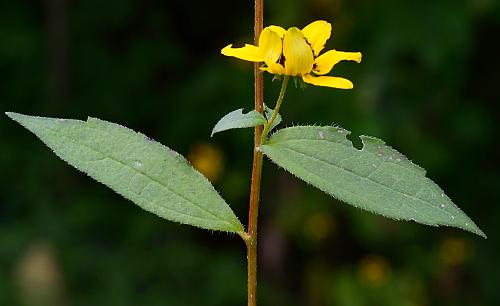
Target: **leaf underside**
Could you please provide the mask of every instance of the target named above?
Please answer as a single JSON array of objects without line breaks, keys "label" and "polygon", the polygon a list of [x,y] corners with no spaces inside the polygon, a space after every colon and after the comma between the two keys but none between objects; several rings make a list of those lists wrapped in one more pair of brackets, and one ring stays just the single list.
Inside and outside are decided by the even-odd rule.
[{"label": "leaf underside", "polygon": [[227,114],[218,121],[212,130],[211,137],[216,133],[227,130],[239,128],[243,128],[254,127],[259,125],[263,125],[267,122],[263,115],[255,110],[249,112],[244,114],[242,109],[237,109]]},{"label": "leaf underside", "polygon": [[382,140],[367,136],[360,136],[364,147],[360,150],[356,149],[346,137],[350,132],[338,127],[297,126],[279,130],[272,136],[267,144],[261,147],[262,152],[277,164],[301,179],[340,200],[365,210],[398,220],[410,220],[427,225],[438,226],[442,225],[461,228],[486,238],[485,234],[478,228],[472,220],[455,205],[439,186],[425,176],[425,170],[414,164],[403,155],[385,144]]},{"label": "leaf underside", "polygon": [[5,113],[11,118],[35,134],[61,158],[74,167],[107,186],[144,209],[165,219],[206,229],[234,232],[243,232],[243,227],[230,208],[204,176],[194,169],[181,155],[141,134],[120,125],[92,118],[86,121],[28,116],[15,113]]}]

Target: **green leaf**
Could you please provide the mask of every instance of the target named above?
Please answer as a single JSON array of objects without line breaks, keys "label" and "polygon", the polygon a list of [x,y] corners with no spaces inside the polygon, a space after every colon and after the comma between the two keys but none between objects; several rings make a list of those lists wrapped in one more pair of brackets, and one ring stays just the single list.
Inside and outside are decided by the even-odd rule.
[{"label": "green leaf", "polygon": [[346,137],[350,132],[338,127],[297,126],[280,130],[274,134],[266,145],[261,146],[261,151],[277,164],[296,176],[338,199],[357,207],[395,219],[410,220],[429,225],[437,226],[441,225],[457,227],[474,233],[486,237],[470,218],[466,215],[446,196],[441,188],[425,176],[425,170],[414,164],[401,154],[378,139],[367,136],[360,136],[364,147],[360,150],[356,149]]},{"label": "green leaf", "polygon": [[[276,117],[269,130],[270,131],[271,131],[278,125],[282,122],[282,118],[280,114],[278,113]],[[267,121],[272,117],[272,114],[274,110],[270,108],[266,105],[264,104],[265,109],[264,114]]]},{"label": "green leaf", "polygon": [[231,129],[242,128],[254,127],[259,125],[263,125],[267,122],[264,116],[255,110],[253,110],[245,114],[243,113],[243,109],[238,109],[227,114],[219,120],[213,129],[211,135],[212,137],[215,133]]},{"label": "green leaf", "polygon": [[35,134],[61,158],[74,167],[107,186],[144,209],[166,219],[207,229],[231,232],[242,232],[243,227],[229,207],[203,175],[191,167],[181,155],[141,134],[120,125],[92,118],[86,121],[37,117],[13,113],[5,113],[10,117]]}]

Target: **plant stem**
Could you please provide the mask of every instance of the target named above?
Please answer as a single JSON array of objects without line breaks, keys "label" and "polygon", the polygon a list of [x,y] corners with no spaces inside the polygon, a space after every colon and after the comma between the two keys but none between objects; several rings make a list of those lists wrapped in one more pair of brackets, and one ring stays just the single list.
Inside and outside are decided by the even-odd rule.
[{"label": "plant stem", "polygon": [[[260,192],[263,156],[258,150],[261,144],[263,126],[256,126],[254,136],[254,153],[252,169],[251,189],[250,193],[249,216],[247,236],[245,240],[247,247],[247,267],[248,273],[247,296],[248,306],[256,306],[257,267],[257,229],[258,211]],[[255,63],[254,68],[255,92],[255,108],[258,112],[263,113],[263,77],[259,63]],[[263,28],[263,10],[264,0],[255,0],[254,31],[254,42],[256,46]]]},{"label": "plant stem", "polygon": [[266,143],[266,139],[268,134],[269,133],[273,123],[277,116],[279,112],[279,110],[284,99],[284,97],[289,79],[290,77],[285,75],[282,84],[281,88],[277,102],[270,119],[268,121],[264,128],[261,139],[261,144]]},{"label": "plant stem", "polygon": [[239,233],[246,243],[247,249],[248,289],[248,306],[256,306],[257,263],[257,237],[258,211],[263,159],[263,155],[259,148],[260,145],[266,142],[266,139],[273,123],[277,116],[285,94],[289,76],[284,76],[282,85],[276,105],[271,117],[261,130],[256,130],[255,136],[259,136],[259,140],[255,139],[253,168],[252,175],[252,180],[249,211],[249,227],[247,233]]}]

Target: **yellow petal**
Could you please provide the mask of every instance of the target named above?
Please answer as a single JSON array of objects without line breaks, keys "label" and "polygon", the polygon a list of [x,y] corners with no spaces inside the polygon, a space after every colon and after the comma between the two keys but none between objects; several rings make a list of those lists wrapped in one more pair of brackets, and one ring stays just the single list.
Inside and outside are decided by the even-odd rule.
[{"label": "yellow petal", "polygon": [[332,29],[331,24],[323,20],[319,20],[311,23],[302,29],[302,32],[311,46],[314,52],[315,56],[319,56],[318,55],[324,47],[326,42],[330,37]]},{"label": "yellow petal", "polygon": [[293,76],[309,74],[312,70],[314,61],[312,50],[301,31],[297,28],[291,27],[285,34],[283,42],[283,53],[285,60],[285,74]]},{"label": "yellow petal", "polygon": [[264,61],[264,58],[258,47],[251,45],[246,44],[244,47],[240,48],[232,48],[232,44],[227,46],[221,50],[221,53],[226,56],[235,57],[244,60],[254,62],[260,62]]},{"label": "yellow petal", "polygon": [[317,77],[310,75],[306,75],[302,76],[303,81],[306,83],[312,84],[313,85],[329,87],[343,89],[352,89],[354,84],[350,81],[346,79],[338,77],[325,76],[321,76]]},{"label": "yellow petal", "polygon": [[271,64],[266,67],[261,67],[260,70],[270,72],[268,73],[279,75],[283,75],[284,73],[284,68],[281,64],[277,63],[273,63],[275,64]]},{"label": "yellow petal", "polygon": [[279,26],[272,25],[266,28],[269,28],[280,36],[280,38],[283,38],[286,32],[287,31],[283,28]]},{"label": "yellow petal", "polygon": [[360,64],[363,55],[359,52],[345,52],[333,50],[329,50],[315,59],[314,66],[314,73],[319,75],[323,75],[329,73],[333,67],[335,65],[339,62],[345,60],[355,61]]},{"label": "yellow petal", "polygon": [[282,52],[282,41],[279,35],[268,27],[262,31],[262,32],[259,38],[259,48],[258,46],[259,51],[263,57],[263,59],[269,66],[269,63],[276,63],[280,57]]}]

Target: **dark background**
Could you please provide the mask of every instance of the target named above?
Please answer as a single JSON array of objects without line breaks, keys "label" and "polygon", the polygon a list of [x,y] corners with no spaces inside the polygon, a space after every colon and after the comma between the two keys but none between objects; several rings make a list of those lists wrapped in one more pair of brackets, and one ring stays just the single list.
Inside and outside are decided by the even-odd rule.
[{"label": "dark background", "polygon": [[[289,89],[282,112],[285,126],[299,123],[338,124],[358,135],[363,134],[378,136],[428,170],[428,175],[489,235],[487,240],[453,228],[434,228],[407,222],[396,222],[352,208],[299,181],[266,161],[263,182],[260,226],[259,305],[360,306],[500,305],[499,230],[498,122],[498,94],[500,62],[500,2],[493,0],[402,1],[266,0],[266,25],[301,26],[320,18],[333,22],[333,36],[326,49],[363,52],[363,63],[345,62],[334,68],[335,74],[353,80],[355,90],[345,91],[316,87]],[[85,119],[88,115],[123,124],[140,131],[183,154],[208,175],[242,221],[246,225],[253,133],[251,129],[230,131],[209,138],[211,129],[219,118],[235,108],[253,108],[252,64],[219,55],[221,48],[230,43],[241,44],[252,41],[253,3],[248,0],[196,1],[69,0],[3,1],[0,5],[0,110],[47,116]],[[246,268],[244,246],[238,237],[170,223],[142,210],[62,162],[28,132],[4,116],[0,120],[0,305],[104,305],[109,306],[146,305],[244,305],[246,301]],[[273,106],[279,86],[266,74],[266,100]]]}]

